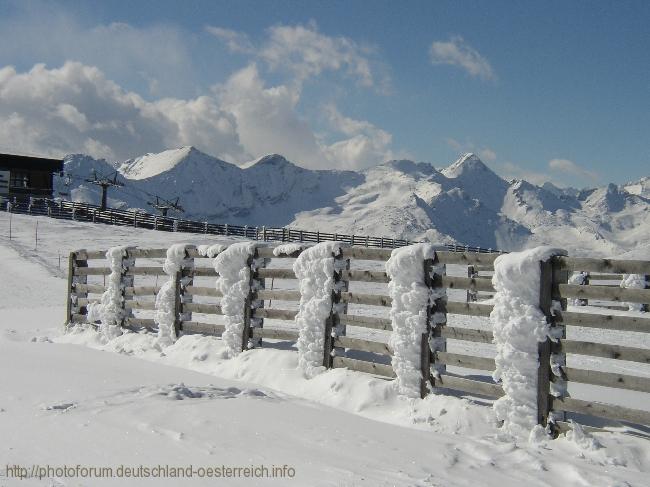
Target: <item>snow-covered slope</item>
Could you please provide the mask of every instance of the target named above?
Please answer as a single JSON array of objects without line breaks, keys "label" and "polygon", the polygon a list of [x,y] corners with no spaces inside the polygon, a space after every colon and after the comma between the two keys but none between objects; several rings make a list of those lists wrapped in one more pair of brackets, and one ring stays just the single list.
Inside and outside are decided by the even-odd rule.
[{"label": "snow-covered slope", "polygon": [[[304,169],[275,153],[239,166],[214,158],[190,146],[132,159],[116,166],[125,187],[110,189],[111,206],[147,208],[154,195],[169,199],[179,197],[187,218],[248,225],[287,226],[333,232],[415,239],[426,238],[437,243],[457,243],[512,250],[539,244],[562,246],[576,254],[613,255],[636,250],[650,230],[650,177],[622,186],[611,185],[583,190],[563,189],[546,182],[541,188],[522,180],[505,181],[473,154],[465,154],[447,168],[438,171],[433,165],[405,160],[390,161],[361,172]],[[70,189],[58,183],[57,189],[68,192],[76,201],[99,202],[99,189],[83,181],[94,170],[103,175],[116,170],[111,164],[80,155],[66,157],[66,171],[76,176]]]}]

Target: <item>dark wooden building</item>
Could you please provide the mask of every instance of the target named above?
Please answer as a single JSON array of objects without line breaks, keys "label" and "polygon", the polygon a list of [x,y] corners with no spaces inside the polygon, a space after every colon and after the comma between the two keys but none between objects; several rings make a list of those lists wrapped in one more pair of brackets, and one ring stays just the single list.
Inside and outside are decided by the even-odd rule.
[{"label": "dark wooden building", "polygon": [[63,172],[63,161],[59,159],[54,159],[7,154],[0,154],[0,198],[6,198],[22,200],[32,197],[41,198],[51,198],[53,194],[53,174]]}]

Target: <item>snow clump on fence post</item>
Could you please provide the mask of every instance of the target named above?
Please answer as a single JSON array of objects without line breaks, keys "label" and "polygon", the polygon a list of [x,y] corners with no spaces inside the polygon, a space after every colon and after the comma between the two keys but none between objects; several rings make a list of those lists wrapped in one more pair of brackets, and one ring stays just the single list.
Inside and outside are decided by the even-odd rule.
[{"label": "snow clump on fence post", "polygon": [[156,305],[155,321],[158,326],[158,343],[162,346],[168,346],[174,343],[177,336],[178,318],[178,314],[179,287],[181,278],[180,273],[187,255],[186,248],[187,244],[174,244],[167,250],[166,259],[163,265],[163,270],[169,277],[168,281],[162,285],[156,297]]},{"label": "snow clump on fence post", "polygon": [[388,344],[393,351],[392,366],[396,376],[396,382],[399,394],[413,398],[419,398],[423,393],[423,380],[427,381],[429,371],[425,371],[426,377],[423,377],[422,362],[422,336],[429,333],[428,308],[432,299],[432,293],[426,282],[425,275],[425,260],[435,260],[435,247],[430,244],[422,243],[395,249],[386,264],[386,271],[390,278],[388,288],[392,303],[390,313],[393,330]]},{"label": "snow clump on fence post", "polygon": [[496,368],[493,377],[495,381],[501,381],[505,395],[494,402],[494,408],[497,418],[503,422],[502,430],[507,434],[519,438],[526,437],[533,438],[544,430],[538,423],[538,368],[550,366],[550,364],[539,364],[539,344],[545,342],[551,335],[551,327],[544,312],[540,309],[541,285],[541,263],[546,262],[555,255],[566,255],[565,251],[548,247],[540,247],[529,250],[501,255],[495,261],[492,283],[496,291],[493,301],[494,305],[490,317],[497,353],[495,360]]},{"label": "snow clump on fence post", "polygon": [[335,256],[341,252],[341,242],[323,242],[306,249],[298,256],[293,266],[294,272],[299,282],[299,287],[301,296],[298,314],[295,319],[299,333],[297,343],[299,368],[310,378],[325,370],[324,361],[327,321],[332,313],[332,296],[335,289]]},{"label": "snow clump on fence post", "polygon": [[216,288],[221,294],[221,308],[226,322],[222,338],[226,346],[226,353],[230,359],[240,354],[246,345],[243,341],[243,336],[246,325],[247,306],[250,306],[249,295],[251,288],[251,266],[254,265],[253,258],[257,244],[253,242],[241,242],[230,245],[216,256],[214,260],[214,267],[219,276],[216,282]]},{"label": "snow clump on fence post", "polygon": [[99,303],[91,303],[88,307],[88,322],[95,322],[98,318],[101,322],[100,330],[103,336],[108,340],[114,339],[122,334],[122,326],[123,322],[126,317],[126,311],[124,305],[125,272],[129,263],[125,261],[128,247],[124,246],[117,246],[109,249],[106,254],[108,265],[111,271],[107,279],[106,288]]}]

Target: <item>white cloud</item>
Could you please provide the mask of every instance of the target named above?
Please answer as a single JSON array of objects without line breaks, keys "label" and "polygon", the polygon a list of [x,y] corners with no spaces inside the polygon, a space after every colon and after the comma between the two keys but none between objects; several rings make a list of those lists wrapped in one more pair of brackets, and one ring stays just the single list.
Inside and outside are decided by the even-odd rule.
[{"label": "white cloud", "polygon": [[232,114],[236,120],[240,139],[247,151],[256,157],[273,152],[280,152],[289,159],[311,167],[322,167],[328,164],[308,123],[297,114],[296,107],[300,99],[299,88],[282,85],[268,88],[260,77],[256,64],[252,64],[233,74],[223,86],[216,87],[215,90],[223,108]]},{"label": "white cloud", "polygon": [[430,48],[430,59],[433,64],[445,64],[459,67],[463,69],[472,76],[480,78],[484,80],[493,81],[497,79],[496,73],[488,60],[481,55],[477,50],[468,45],[461,36],[452,36],[449,41],[434,41]]},{"label": "white cloud", "polygon": [[297,108],[301,95],[300,87],[294,84],[290,85],[267,86],[261,78],[257,67],[254,63],[232,75],[224,85],[215,87],[215,92],[223,109],[234,115],[240,141],[248,152],[257,156],[273,152],[280,152],[288,158],[306,167],[356,169],[367,167],[384,161],[393,155],[389,148],[393,137],[387,132],[366,121],[355,120],[344,116],[331,104],[324,107],[327,120],[333,132],[348,137],[328,143],[315,135],[308,121],[299,116]]},{"label": "white cloud", "polygon": [[139,27],[119,22],[105,24],[89,25],[74,14],[54,4],[38,2],[16,2],[16,10],[12,15],[0,16],[0,31],[7,42],[0,43],[0,58],[9,63],[21,64],[26,60],[34,60],[56,67],[71,59],[88,65],[100,66],[103,72],[123,86],[137,87],[150,86],[152,95],[167,94],[194,93],[198,84],[191,49],[192,35],[170,24],[155,24]]},{"label": "white cloud", "polygon": [[485,162],[492,162],[496,161],[497,157],[496,153],[492,150],[488,148],[483,148],[478,151],[478,154],[481,159]]},{"label": "white cloud", "polygon": [[195,145],[218,156],[244,161],[248,156],[239,142],[235,119],[231,114],[221,110],[213,97],[200,97],[189,100],[165,98],[150,102],[135,93],[126,91],[105,76],[99,69],[76,62],[67,62],[59,69],[49,69],[40,63],[27,72],[19,73],[12,67],[0,68],[0,145],[17,151],[58,156],[73,152],[86,152],[99,157],[121,160],[146,152],[184,145]]},{"label": "white cloud", "polygon": [[386,76],[378,76],[375,69],[377,62],[373,60],[374,49],[360,44],[346,37],[333,37],[320,33],[314,21],[306,25],[277,25],[268,29],[266,39],[256,48],[246,34],[228,29],[208,25],[205,30],[225,42],[231,51],[247,53],[263,61],[273,70],[287,70],[292,73],[296,81],[301,82],[309,78],[316,77],[327,71],[344,73],[356,80],[362,86],[384,90],[389,81]]},{"label": "white cloud", "polygon": [[349,137],[348,139],[339,141],[322,148],[331,163],[338,167],[355,169],[368,167],[395,157],[390,148],[393,136],[386,131],[377,127],[369,122],[351,119],[342,115],[334,105],[328,105],[325,110],[329,122],[333,129]]},{"label": "white cloud", "polygon": [[206,26],[206,31],[221,40],[226,44],[230,51],[251,54],[255,52],[255,49],[247,34],[229,29],[212,26]]},{"label": "white cloud", "polygon": [[0,146],[3,150],[54,156],[80,152],[118,162],[145,153],[186,145],[194,145],[211,154],[232,162],[241,162],[272,152],[278,152],[297,163],[312,168],[334,167],[352,169],[367,167],[384,161],[392,156],[390,148],[392,135],[368,122],[345,117],[332,105],[327,106],[325,111],[331,130],[329,143],[315,135],[308,121],[299,115],[297,108],[301,98],[300,88],[297,84],[268,86],[260,76],[256,65],[252,64],[232,75],[224,85],[215,86],[212,94],[189,99],[164,98],[148,101],[137,94],[125,90],[105,76],[99,69],[76,62],[67,62],[61,68],[50,69],[40,63],[27,72],[19,73],[12,67],[0,68]]},{"label": "white cloud", "polygon": [[593,182],[600,180],[600,176],[597,172],[590,171],[581,167],[574,162],[566,159],[553,159],[549,161],[548,165],[550,169],[557,172],[574,176],[584,179],[587,179]]}]

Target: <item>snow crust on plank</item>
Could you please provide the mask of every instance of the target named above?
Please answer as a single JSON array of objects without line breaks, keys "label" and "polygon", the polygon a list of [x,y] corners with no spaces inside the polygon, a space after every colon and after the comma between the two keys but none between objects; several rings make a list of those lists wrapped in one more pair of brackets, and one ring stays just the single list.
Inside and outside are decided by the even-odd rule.
[{"label": "snow crust on plank", "polygon": [[203,245],[198,245],[197,249],[200,256],[212,258],[216,257],[219,253],[223,252],[227,247],[227,245],[219,244],[207,244]]},{"label": "snow crust on plank", "polygon": [[531,439],[539,436],[541,427],[537,425],[537,373],[539,365],[538,352],[538,344],[545,341],[550,335],[550,326],[540,308],[540,262],[548,261],[552,256],[567,254],[563,250],[550,247],[538,247],[528,250],[499,256],[495,261],[492,283],[496,291],[493,299],[494,307],[490,317],[497,353],[495,359],[496,369],[493,375],[494,381],[501,381],[505,395],[494,402],[494,408],[497,418],[503,422],[502,430],[508,435],[519,438],[530,437]]},{"label": "snow crust on plank", "polygon": [[[634,289],[645,289],[647,285],[645,275],[639,274],[624,274],[620,286],[621,288]],[[642,303],[626,302],[629,311],[643,311],[644,307]]]},{"label": "snow crust on plank", "polygon": [[334,255],[338,255],[341,250],[341,242],[323,242],[307,249],[298,256],[293,266],[294,273],[299,281],[299,287],[301,296],[298,313],[295,318],[299,333],[299,337],[296,345],[298,350],[298,366],[304,373],[306,377],[313,377],[325,370],[323,366],[326,321],[329,317],[332,310],[332,293],[335,288],[334,272],[335,268],[335,262]]},{"label": "snow crust on plank", "polygon": [[392,301],[390,316],[393,330],[388,343],[393,351],[392,366],[396,376],[396,382],[399,394],[413,398],[420,398],[421,370],[421,337],[427,330],[427,310],[431,297],[431,291],[425,283],[424,268],[424,260],[435,258],[435,248],[432,244],[421,243],[393,250],[386,264],[386,271],[390,278],[388,288]]},{"label": "snow crust on plank", "polygon": [[161,287],[156,297],[155,305],[156,311],[154,319],[158,326],[158,342],[160,346],[166,347],[174,343],[176,339],[175,325],[176,319],[176,311],[175,307],[176,299],[176,292],[175,279],[176,273],[181,270],[183,262],[186,257],[186,250],[187,244],[173,244],[167,251],[166,259],[163,265],[163,271],[170,277]]},{"label": "snow crust on plank", "polygon": [[273,255],[277,256],[286,255],[290,255],[297,252],[301,251],[308,246],[303,243],[289,243],[285,244],[279,245],[273,248]]},{"label": "snow crust on plank", "polygon": [[88,307],[88,321],[93,322],[98,319],[101,321],[100,330],[103,335],[108,341],[122,334],[121,324],[125,317],[122,276],[123,266],[123,258],[126,254],[127,246],[116,246],[109,249],[106,254],[108,265],[111,271],[107,279],[106,288],[99,303],[91,303]]},{"label": "snow crust on plank", "polygon": [[251,265],[250,260],[254,253],[257,245],[253,242],[239,242],[229,246],[215,257],[213,264],[219,276],[216,281],[216,289],[222,294],[221,307],[225,322],[225,329],[222,335],[222,339],[226,347],[226,354],[228,358],[234,358],[242,352],[242,336],[244,329],[245,309],[250,287]]}]

